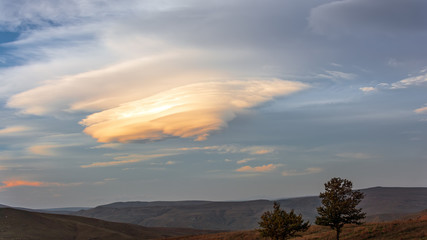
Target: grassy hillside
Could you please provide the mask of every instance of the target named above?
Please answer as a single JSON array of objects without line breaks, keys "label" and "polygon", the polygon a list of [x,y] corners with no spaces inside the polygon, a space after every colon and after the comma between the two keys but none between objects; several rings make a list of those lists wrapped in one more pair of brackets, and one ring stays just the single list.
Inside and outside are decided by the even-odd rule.
[{"label": "grassy hillside", "polygon": [[[345,226],[339,238],[343,240],[366,239],[391,240],[413,239],[422,240],[427,240],[427,210],[422,213],[412,215],[410,219],[406,220],[398,220],[390,222],[376,223],[368,223],[360,226],[354,225],[349,225]],[[262,239],[257,231],[253,230],[249,231],[243,231],[223,233],[188,237],[169,238],[169,240],[234,240],[238,239],[245,240],[260,240]],[[335,240],[335,232],[328,227],[316,226],[311,226],[307,232],[303,233],[301,237],[293,238],[296,240]]]},{"label": "grassy hillside", "polygon": [[106,222],[101,220],[75,216],[51,214],[32,212],[8,208],[2,208],[0,211],[0,239],[9,240],[19,239],[20,240],[40,239],[47,240],[55,240],[59,239],[64,240],[70,239],[77,240],[90,239],[115,240],[148,239],[156,239],[168,237],[181,236],[205,233],[210,231],[205,231],[189,229],[157,228],[148,228],[136,225],[121,223]]}]

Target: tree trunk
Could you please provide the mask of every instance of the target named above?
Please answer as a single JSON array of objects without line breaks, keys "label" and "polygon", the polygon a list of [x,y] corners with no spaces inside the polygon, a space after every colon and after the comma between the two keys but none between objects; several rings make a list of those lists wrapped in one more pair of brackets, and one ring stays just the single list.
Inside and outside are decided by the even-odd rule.
[{"label": "tree trunk", "polygon": [[341,229],[337,229],[336,232],[336,240],[339,240],[340,230]]}]

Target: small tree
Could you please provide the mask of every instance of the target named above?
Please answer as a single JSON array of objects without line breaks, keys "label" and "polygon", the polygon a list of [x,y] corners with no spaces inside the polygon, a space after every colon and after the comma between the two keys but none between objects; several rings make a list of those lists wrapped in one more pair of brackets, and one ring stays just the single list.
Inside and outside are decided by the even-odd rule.
[{"label": "small tree", "polygon": [[260,229],[258,229],[262,236],[263,237],[269,237],[275,240],[285,240],[295,236],[298,236],[296,232],[301,232],[306,231],[309,227],[309,222],[304,222],[301,214],[296,215],[292,209],[288,214],[285,210],[280,210],[280,204],[274,201],[274,210],[265,212],[261,217],[261,221],[259,223]]},{"label": "small tree", "polygon": [[335,230],[336,230],[336,239],[339,240],[340,233],[344,224],[362,224],[361,220],[365,218],[366,213],[363,213],[361,208],[356,208],[356,207],[364,197],[363,193],[359,191],[352,191],[352,182],[346,179],[336,178],[332,178],[329,182],[325,183],[325,192],[321,193],[320,194],[321,201],[323,206],[317,208],[318,216],[317,215],[315,223],[319,225],[328,226]]}]

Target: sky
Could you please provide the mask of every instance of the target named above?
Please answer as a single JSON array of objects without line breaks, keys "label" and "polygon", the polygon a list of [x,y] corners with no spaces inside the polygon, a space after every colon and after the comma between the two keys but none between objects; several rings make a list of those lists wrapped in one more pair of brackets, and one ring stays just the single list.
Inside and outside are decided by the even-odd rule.
[{"label": "sky", "polygon": [[197,200],[233,201],[237,200],[272,199],[318,195],[323,189],[323,183],[334,177],[349,178],[357,189],[378,186],[401,187],[427,187],[427,47],[427,0],[305,0],[231,0],[168,0],[155,1],[143,0],[63,0],[0,0],[0,204],[33,208],[45,208],[79,206],[91,207],[118,201]]}]

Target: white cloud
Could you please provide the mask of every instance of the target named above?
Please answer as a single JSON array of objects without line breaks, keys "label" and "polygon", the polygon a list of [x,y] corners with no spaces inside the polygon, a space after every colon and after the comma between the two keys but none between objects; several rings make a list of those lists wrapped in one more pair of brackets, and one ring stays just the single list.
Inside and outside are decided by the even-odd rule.
[{"label": "white cloud", "polygon": [[[152,95],[160,91],[183,84],[202,80],[206,80],[219,75],[211,71],[194,69],[193,71],[180,69],[182,66],[175,68],[172,62],[176,61],[184,55],[188,58],[189,62],[192,54],[188,52],[181,52],[179,53],[171,53],[167,56],[159,56],[127,61],[122,63],[92,71],[65,77],[58,80],[50,81],[45,81],[43,85],[14,95],[8,100],[8,106],[21,109],[23,113],[39,115],[52,114],[56,112],[71,111],[94,111],[114,107],[126,102],[138,99],[142,97]],[[169,66],[166,72],[163,66],[165,65]]]},{"label": "white cloud", "polygon": [[373,92],[377,90],[375,87],[363,87],[359,88],[360,90],[366,93],[368,93]]},{"label": "white cloud", "polygon": [[427,74],[425,74],[421,75],[412,77],[406,78],[397,82],[391,84],[391,89],[398,89],[407,88],[407,87],[423,85],[427,83]]},{"label": "white cloud", "polygon": [[[186,138],[195,138],[195,140],[205,140],[211,132],[225,128],[230,120],[234,119],[237,114],[246,109],[254,107],[271,100],[275,97],[290,94],[309,87],[302,83],[277,80],[209,82],[188,85],[163,92],[153,96],[136,101],[129,102],[118,107],[90,115],[80,123],[86,126],[84,132],[95,138],[100,142],[126,142],[140,140],[158,140],[172,136]],[[264,154],[272,151],[264,149],[246,149],[252,154]]]}]

